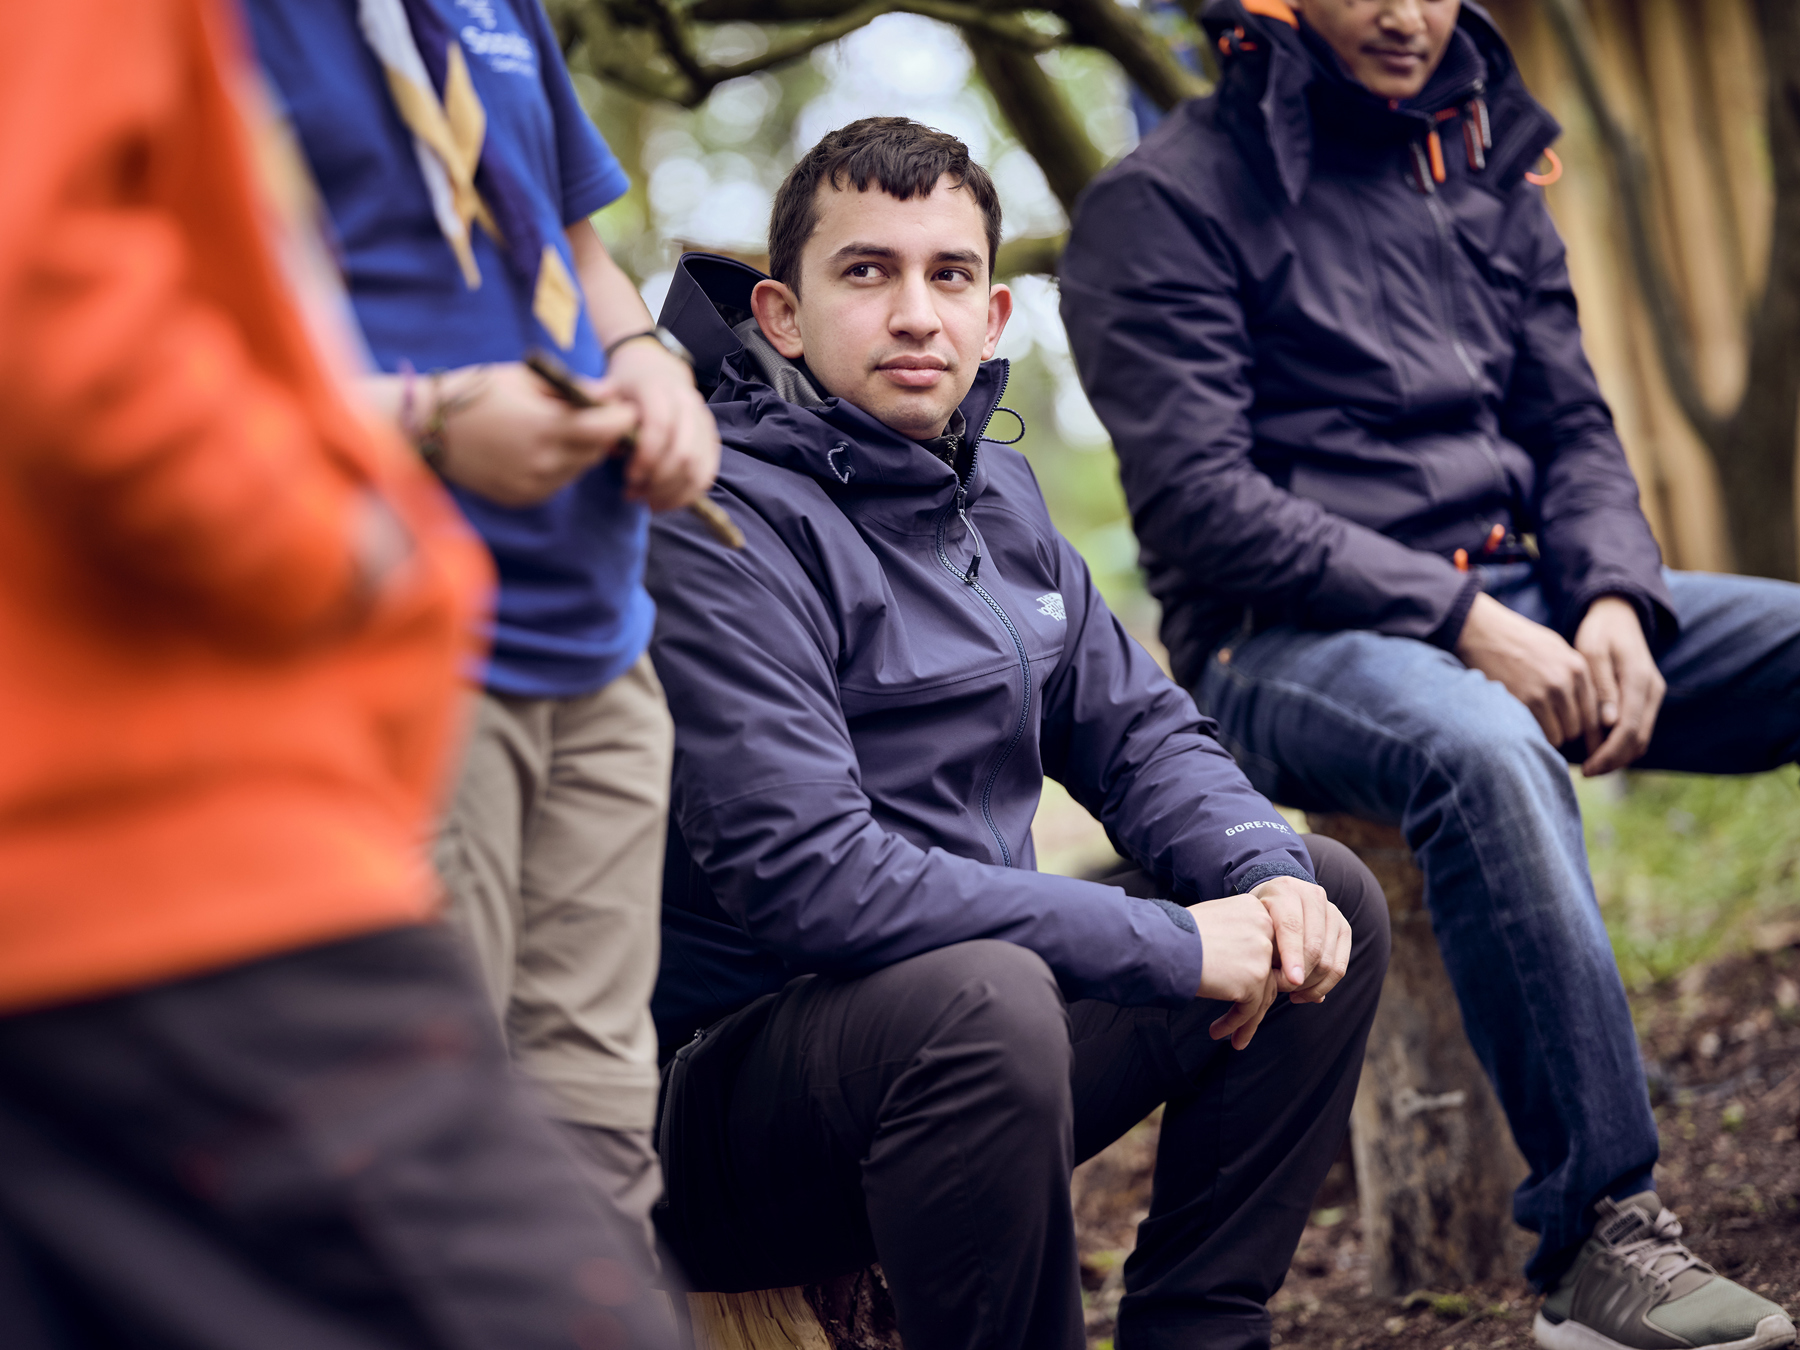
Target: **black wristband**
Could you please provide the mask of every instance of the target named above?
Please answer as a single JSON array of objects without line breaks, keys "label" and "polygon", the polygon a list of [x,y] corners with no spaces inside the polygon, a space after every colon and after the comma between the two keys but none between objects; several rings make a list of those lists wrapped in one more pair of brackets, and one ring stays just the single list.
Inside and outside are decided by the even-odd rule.
[{"label": "black wristband", "polygon": [[660,341],[659,333],[653,328],[630,333],[614,340],[603,348],[603,356],[609,360],[617,349],[631,341],[647,338]]},{"label": "black wristband", "polygon": [[641,339],[649,339],[656,342],[671,354],[691,367],[693,363],[693,357],[675,335],[666,328],[659,326],[654,328],[626,334],[605,345],[603,349],[603,356],[608,362],[619,348],[630,342]]}]

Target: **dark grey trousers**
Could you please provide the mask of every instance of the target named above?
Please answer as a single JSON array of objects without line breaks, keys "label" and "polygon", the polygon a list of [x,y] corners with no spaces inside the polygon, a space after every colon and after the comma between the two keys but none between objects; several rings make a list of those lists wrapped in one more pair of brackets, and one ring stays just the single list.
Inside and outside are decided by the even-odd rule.
[{"label": "dark grey trousers", "polygon": [[509,1064],[490,1009],[447,934],[411,927],[362,937],[80,1005],[0,1018],[0,1344],[11,1350],[567,1350],[591,1346],[669,1348],[675,1339],[661,1297],[650,1288],[637,1241],[622,1231]]},{"label": "dark grey trousers", "polygon": [[1313,1200],[1343,1138],[1389,949],[1385,899],[1371,874],[1340,844],[1308,837],[1319,880],[1354,928],[1350,973],[1322,1006],[1278,1002],[1245,1052],[1211,1040],[1206,1029],[1226,1005],[1198,1000],[1178,1011],[1064,1001],[1046,964],[1029,950],[995,940],[957,944],[858,978],[804,977],[713,1028],[669,1067],[661,1133],[668,1196],[658,1221],[697,1288],[728,1290],[803,1284],[881,1260],[906,1344],[926,1350],[1078,1350],[1085,1344],[1069,1191],[1070,1171],[1166,1102],[1151,1208],[1127,1267],[1116,1342],[1122,1350],[1247,1350],[1269,1344],[1267,1301],[1281,1285]]}]

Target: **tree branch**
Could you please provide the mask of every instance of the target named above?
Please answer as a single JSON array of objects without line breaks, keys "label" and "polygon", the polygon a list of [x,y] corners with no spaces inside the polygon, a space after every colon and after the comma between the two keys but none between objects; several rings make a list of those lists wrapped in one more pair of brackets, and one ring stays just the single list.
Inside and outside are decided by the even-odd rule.
[{"label": "tree branch", "polygon": [[1594,122],[1620,204],[1627,237],[1628,252],[1671,394],[1694,430],[1716,459],[1722,453],[1727,439],[1729,419],[1714,412],[1704,397],[1695,372],[1690,341],[1672,282],[1655,245],[1651,221],[1649,173],[1643,150],[1615,113],[1607,99],[1590,56],[1595,40],[1582,9],[1571,0],[1543,0],[1544,9],[1562,45],[1584,102]]},{"label": "tree branch", "polygon": [[[854,0],[691,0],[683,6],[688,18],[711,23],[744,22],[764,24],[837,18],[854,7]],[[1029,0],[1025,3],[1008,2],[982,6],[989,13],[1016,13],[1029,9],[1040,9],[1044,7],[1040,0]]]},{"label": "tree branch", "polygon": [[1020,144],[1033,156],[1065,211],[1071,213],[1078,193],[1104,167],[1105,158],[1093,144],[1056,85],[1034,56],[975,32],[965,30],[964,36],[983,79]]},{"label": "tree branch", "polygon": [[1035,274],[1054,276],[1067,239],[1066,233],[1053,236],[1037,236],[1020,238],[1002,245],[995,261],[994,274],[998,280],[1020,275]]},{"label": "tree branch", "polygon": [[[839,12],[805,32],[773,43],[761,55],[725,65],[704,65],[698,59],[681,16],[663,0],[629,0],[618,8],[592,1],[559,9],[573,9],[587,36],[587,60],[593,75],[648,98],[696,108],[719,84],[790,62],[841,38],[887,13],[912,13],[976,32],[996,44],[1032,54],[1052,49],[1067,40],[1062,35],[1044,33],[1015,14],[989,12],[958,0],[870,0]],[[598,26],[614,36],[623,21],[641,18],[650,22],[637,25],[653,32],[661,52],[675,69],[672,75],[605,40],[596,41]],[[612,19],[610,25],[600,16],[603,11]]]},{"label": "tree branch", "polygon": [[1129,79],[1165,112],[1184,100],[1204,95],[1209,90],[1205,83],[1176,59],[1166,43],[1146,26],[1137,11],[1129,10],[1110,0],[1050,0],[1049,7],[1069,24],[1071,41],[1107,52],[1117,61]]},{"label": "tree branch", "polygon": [[671,6],[668,0],[634,0],[649,13],[652,28],[659,40],[664,53],[682,76],[697,88],[705,84],[707,74],[694,50],[685,21]]}]

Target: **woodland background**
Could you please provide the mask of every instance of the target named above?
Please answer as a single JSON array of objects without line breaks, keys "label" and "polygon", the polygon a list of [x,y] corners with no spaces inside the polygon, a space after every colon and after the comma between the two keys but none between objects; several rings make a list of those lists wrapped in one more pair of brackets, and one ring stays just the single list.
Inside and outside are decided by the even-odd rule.
[{"label": "woodland background", "polygon": [[[1128,151],[1158,111],[1209,89],[1210,62],[1192,13],[1166,0],[583,0],[546,0],[583,100],[632,178],[631,193],[595,219],[609,246],[658,309],[680,250],[694,246],[763,262],[770,196],[789,168],[825,131],[864,114],[904,114],[957,134],[995,175],[1007,219],[1000,267],[1019,303],[1000,350],[1015,366],[1008,399],[1030,425],[1024,443],[1058,524],[1084,555],[1112,606],[1154,651],[1157,612],[1143,590],[1111,450],[1076,381],[1057,311],[1054,266],[1071,203],[1094,172]],[[1797,578],[1796,418],[1800,411],[1800,5],[1793,0],[1487,0],[1533,91],[1563,123],[1561,179],[1544,190],[1567,245],[1590,358],[1611,404],[1653,528],[1671,566]],[[1720,1268],[1793,1307],[1800,1291],[1800,769],[1730,780],[1632,772],[1578,784],[1597,890],[1640,1027],[1664,1142],[1664,1193]],[[1277,1340],[1343,1350],[1526,1346],[1533,1298],[1521,1284],[1418,1293],[1397,1305],[1370,1300],[1348,1165],[1322,1195],[1277,1310]],[[1145,1202],[1156,1126],[1150,1122],[1077,1174],[1077,1200],[1093,1346],[1109,1346],[1119,1266]],[[1087,872],[1111,857],[1103,831],[1051,783],[1034,831],[1045,870]]]},{"label": "woodland background", "polygon": [[[1086,557],[1110,603],[1154,651],[1157,612],[1143,590],[1111,449],[1075,378],[1058,312],[1053,268],[1068,206],[1091,174],[1135,145],[1141,119],[1209,87],[1203,40],[1189,13],[1169,3],[1150,10],[1103,0],[1060,0],[1046,7],[897,0],[548,0],[581,96],[631,176],[632,191],[595,219],[610,247],[658,309],[680,250],[697,246],[761,261],[771,194],[794,161],[827,130],[862,115],[903,113],[957,134],[994,174],[1006,212],[1002,263],[1019,303],[1000,350],[1015,366],[1008,399],[1030,426],[1024,443],[1058,524]],[[1544,190],[1567,244],[1590,357],[1613,408],[1652,525],[1672,566],[1796,576],[1796,413],[1800,411],[1800,6],[1789,0],[1489,0],[1532,90],[1563,122],[1562,179]],[[1634,774],[1582,785],[1597,884],[1628,979],[1638,986],[1673,976],[1715,950],[1746,942],[1751,921],[1800,909],[1800,774],[1732,780]],[[1079,871],[1107,854],[1103,832],[1051,784],[1037,827],[1042,866]]]}]

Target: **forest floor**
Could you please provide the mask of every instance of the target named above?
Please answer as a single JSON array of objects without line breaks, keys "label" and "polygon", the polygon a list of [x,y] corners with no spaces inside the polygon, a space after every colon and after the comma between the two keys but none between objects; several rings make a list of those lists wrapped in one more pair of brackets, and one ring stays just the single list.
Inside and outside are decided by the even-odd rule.
[{"label": "forest floor", "polygon": [[[1793,1310],[1800,1309],[1800,1006],[1800,922],[1760,929],[1754,950],[1717,958],[1639,990],[1631,996],[1662,1139],[1658,1194],[1680,1217],[1693,1250],[1725,1274]],[[1287,1350],[1502,1350],[1528,1347],[1538,1299],[1522,1280],[1503,1280],[1471,1288],[1412,1291],[1400,1300],[1372,1297],[1347,1149],[1322,1189],[1284,1285],[1272,1301],[1276,1344]],[[1113,1318],[1136,1225],[1147,1211],[1157,1129],[1153,1117],[1076,1172],[1075,1197],[1091,1350],[1112,1350]]]}]

